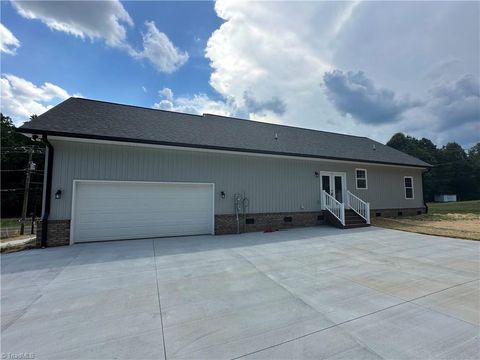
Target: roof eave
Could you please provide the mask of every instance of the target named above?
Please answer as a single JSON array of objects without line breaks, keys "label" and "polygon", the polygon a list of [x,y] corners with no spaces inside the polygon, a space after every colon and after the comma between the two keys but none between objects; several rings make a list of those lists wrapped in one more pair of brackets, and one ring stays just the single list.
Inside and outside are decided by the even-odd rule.
[{"label": "roof eave", "polygon": [[245,153],[275,155],[296,157],[301,158],[311,158],[343,161],[358,162],[376,164],[393,165],[407,167],[413,167],[425,169],[433,166],[431,164],[425,163],[426,165],[389,162],[357,159],[353,158],[344,158],[324,156],[318,156],[310,154],[305,154],[282,152],[278,152],[253,149],[246,149],[227,147],[196,144],[170,142],[119,137],[86,134],[82,134],[47,130],[40,130],[21,127],[16,130],[21,133],[28,134],[48,135],[75,138],[100,140],[113,141],[132,143],[170,146],[186,148],[210,149],[213,150],[238,152]]}]

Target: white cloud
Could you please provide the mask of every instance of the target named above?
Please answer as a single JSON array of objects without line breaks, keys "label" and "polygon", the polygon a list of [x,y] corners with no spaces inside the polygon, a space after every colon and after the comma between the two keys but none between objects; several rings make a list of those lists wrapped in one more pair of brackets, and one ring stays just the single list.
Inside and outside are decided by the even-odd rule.
[{"label": "white cloud", "polygon": [[[479,3],[434,3],[402,2],[393,3],[371,2],[249,2],[218,0],[215,5],[216,12],[225,22],[212,35],[208,41],[206,55],[211,62],[212,72],[209,83],[224,99],[234,113],[251,118],[323,130],[369,136],[384,142],[395,132],[404,131],[416,136],[423,136],[443,141],[449,134],[436,126],[437,118],[428,105],[415,107],[433,100],[429,91],[441,73],[441,81],[453,81],[466,73],[479,76]],[[324,74],[340,68],[353,74],[363,71],[371,84],[358,93],[362,96],[358,109],[340,110],[328,99],[328,88],[324,81]],[[386,115],[398,121],[380,123],[369,116]],[[457,142],[463,137],[468,142],[466,130],[459,126]]]},{"label": "white cloud", "polygon": [[429,109],[435,117],[433,127],[446,142],[455,140],[463,144],[468,147],[480,141],[480,79],[470,74],[466,74],[453,81],[439,84],[430,90],[431,98],[429,102]]},{"label": "white cloud", "polygon": [[[265,103],[275,98],[285,103],[286,112],[282,116],[285,120],[301,104],[307,105],[307,98],[311,97],[320,98],[322,78],[324,72],[331,69],[328,41],[333,28],[341,17],[345,23],[345,13],[351,11],[351,4],[341,4],[277,2],[240,2],[218,1],[215,6],[218,15],[226,21],[209,39],[205,55],[210,59],[213,70],[210,80],[212,87],[227,99],[233,99],[239,108],[248,107],[248,99],[254,99],[259,103]],[[317,16],[326,21],[316,21]]]},{"label": "white cloud", "polygon": [[480,122],[480,80],[469,73],[452,82],[438,85],[431,90],[432,97],[431,106],[432,112],[440,119],[441,128],[450,128],[470,122]]},{"label": "white cloud", "polygon": [[159,91],[159,95],[165,97],[166,100],[171,101],[173,100],[173,93],[171,89],[166,87]]},{"label": "white cloud", "polygon": [[37,19],[41,21],[53,30],[59,31],[85,39],[96,40],[103,39],[108,46],[120,49],[126,52],[135,59],[148,59],[159,72],[171,73],[186,63],[189,57],[187,52],[183,52],[173,45],[165,33],[160,32],[153,21],[146,21],[145,25],[147,29],[142,35],[143,45],[143,50],[137,50],[127,41],[127,30],[134,26],[134,22],[119,0],[99,1],[16,1],[11,1],[20,15],[28,19]]},{"label": "white cloud", "polygon": [[16,54],[16,50],[20,47],[20,41],[13,35],[11,31],[2,24],[0,22],[0,51],[5,53],[7,54],[14,55]]},{"label": "white cloud", "polygon": [[233,105],[221,100],[214,100],[210,98],[205,94],[196,94],[191,97],[181,97],[175,98],[171,89],[165,88],[159,91],[161,98],[157,103],[153,104],[153,108],[157,109],[187,113],[200,115],[206,113],[228,116],[234,115],[235,109]]},{"label": "white cloud", "polygon": [[1,79],[1,111],[4,115],[8,115],[13,119],[15,124],[18,125],[27,120],[33,114],[39,115],[51,108],[56,103],[60,100],[65,100],[70,96],[68,92],[62,88],[52,83],[46,82],[42,85],[38,86],[22,78],[9,74],[2,74]]},{"label": "white cloud", "polygon": [[248,92],[244,92],[243,101],[244,99],[244,106],[245,110],[252,114],[259,114],[263,115],[270,112],[280,116],[284,114],[286,110],[286,106],[283,100],[276,96],[272,97],[271,99],[267,100],[260,101],[256,99]]},{"label": "white cloud", "polygon": [[[172,102],[173,101],[163,99],[158,102],[153,104],[152,108],[162,110],[174,111],[174,106]],[[196,114],[198,112],[192,112]]]},{"label": "white cloud", "polygon": [[159,31],[153,21],[146,21],[145,24],[147,31],[142,34],[143,42],[143,51],[130,50],[131,55],[139,59],[148,59],[155,67],[159,72],[171,73],[175,71],[180,67],[186,63],[189,57],[188,53],[180,50],[174,46],[165,33]]},{"label": "white cloud", "polygon": [[343,72],[339,70],[335,70],[324,74],[324,82],[327,89],[327,97],[334,105],[339,112],[343,114],[349,114],[358,120],[368,124],[373,124],[393,122],[398,121],[403,113],[410,109],[422,105],[417,101],[411,101],[407,98],[399,99],[393,91],[378,86],[362,72]]},{"label": "white cloud", "polygon": [[121,47],[125,45],[126,35],[126,26],[133,26],[133,21],[128,13],[119,1],[115,0],[111,1],[11,1],[20,15],[28,19],[38,19],[54,30],[64,32],[82,38],[88,38],[92,40],[100,39],[104,39],[109,46],[116,47]]}]

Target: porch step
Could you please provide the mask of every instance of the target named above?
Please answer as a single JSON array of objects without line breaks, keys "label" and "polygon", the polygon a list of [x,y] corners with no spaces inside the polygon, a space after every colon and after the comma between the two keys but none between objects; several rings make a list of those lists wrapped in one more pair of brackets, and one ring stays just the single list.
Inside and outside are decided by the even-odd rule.
[{"label": "porch step", "polygon": [[367,224],[365,219],[364,219],[354,211],[348,208],[345,212],[345,226],[342,225],[338,219],[329,212],[325,210],[326,218],[330,224],[336,227],[348,229],[353,228],[371,226]]},{"label": "porch step", "polygon": [[368,224],[367,224],[365,219],[364,219],[354,211],[350,209],[349,209],[345,211],[345,224],[344,228],[348,228],[365,227],[370,225]]},{"label": "porch step", "polygon": [[365,222],[363,223],[351,224],[347,224],[342,228],[347,229],[354,228],[365,227],[369,227],[370,225]]}]

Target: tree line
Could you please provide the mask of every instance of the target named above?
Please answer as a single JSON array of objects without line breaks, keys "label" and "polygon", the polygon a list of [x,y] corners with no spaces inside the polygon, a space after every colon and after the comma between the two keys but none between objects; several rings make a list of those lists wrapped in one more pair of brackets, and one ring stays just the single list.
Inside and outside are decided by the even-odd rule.
[{"label": "tree line", "polygon": [[[28,205],[27,216],[34,212],[38,217],[41,212],[41,207],[43,184],[44,156],[44,144],[38,141],[34,142],[29,138],[17,132],[12,120],[10,117],[0,114],[1,118],[1,146],[0,150],[1,164],[1,214],[2,218],[15,217],[20,217],[22,209],[27,169],[31,174],[30,190],[28,200]],[[28,169],[29,152],[32,152],[32,161],[36,168]]]},{"label": "tree line", "polygon": [[456,194],[459,201],[480,199],[480,143],[478,143],[468,150],[464,150],[458,143],[450,142],[439,148],[431,140],[424,138],[419,139],[400,133],[396,133],[391,138],[386,145],[418,158],[432,165],[432,166],[424,175],[424,197],[426,201],[433,201],[436,194]]}]

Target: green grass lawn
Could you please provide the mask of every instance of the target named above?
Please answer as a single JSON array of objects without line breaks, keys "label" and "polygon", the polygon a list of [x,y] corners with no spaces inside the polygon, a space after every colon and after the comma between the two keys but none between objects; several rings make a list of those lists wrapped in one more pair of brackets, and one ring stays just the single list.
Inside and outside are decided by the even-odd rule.
[{"label": "green grass lawn", "polygon": [[428,203],[429,213],[432,214],[444,214],[451,213],[472,214],[476,214],[480,215],[480,200],[475,200],[471,201],[454,202],[446,203]]},{"label": "green grass lawn", "polygon": [[19,227],[20,225],[19,218],[4,218],[0,219],[0,225],[2,228],[7,227]]}]

